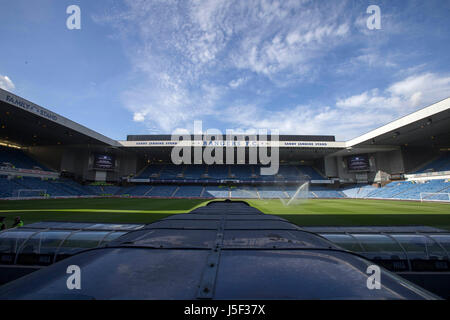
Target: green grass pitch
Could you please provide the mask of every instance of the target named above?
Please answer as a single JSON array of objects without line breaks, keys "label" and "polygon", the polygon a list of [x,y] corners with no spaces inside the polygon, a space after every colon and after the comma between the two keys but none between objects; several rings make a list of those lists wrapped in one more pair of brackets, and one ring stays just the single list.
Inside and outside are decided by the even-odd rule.
[{"label": "green grass pitch", "polygon": [[[288,206],[278,199],[268,200],[256,200],[252,199],[247,202],[265,213],[278,215],[300,226],[323,225],[339,225],[343,226],[360,225],[425,225],[438,227],[450,230],[450,204],[442,203],[426,203],[403,201],[375,200],[343,199],[312,199],[292,204]],[[169,215],[188,212],[200,206],[205,205],[208,201],[197,199],[137,199],[101,198],[99,199],[68,199],[46,200],[0,201],[0,216],[6,217],[7,226],[11,225],[15,216],[20,216],[25,224],[40,221],[75,221],[98,222],[127,223],[149,223],[163,218]]]}]

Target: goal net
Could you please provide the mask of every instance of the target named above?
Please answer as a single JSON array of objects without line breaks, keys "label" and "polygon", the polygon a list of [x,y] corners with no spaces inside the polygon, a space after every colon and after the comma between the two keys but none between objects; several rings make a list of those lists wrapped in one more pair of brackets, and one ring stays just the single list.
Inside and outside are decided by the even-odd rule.
[{"label": "goal net", "polygon": [[443,201],[450,202],[450,193],[429,193],[423,192],[425,193],[420,193],[420,199],[422,202],[425,201]]},{"label": "goal net", "polygon": [[45,189],[18,189],[20,190],[15,190],[13,195],[17,198],[33,198],[44,197],[42,198],[48,197],[47,190]]}]

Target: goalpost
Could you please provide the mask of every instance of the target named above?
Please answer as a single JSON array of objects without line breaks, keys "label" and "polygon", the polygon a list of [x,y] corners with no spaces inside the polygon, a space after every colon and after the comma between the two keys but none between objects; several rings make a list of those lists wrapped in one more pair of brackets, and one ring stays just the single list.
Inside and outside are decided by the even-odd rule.
[{"label": "goalpost", "polygon": [[424,192],[420,193],[420,200],[421,202],[426,201],[439,201],[450,202],[450,193],[437,193],[427,192]]},{"label": "goalpost", "polygon": [[47,191],[46,189],[19,189],[14,191],[14,196],[17,198],[29,198],[46,197],[48,196]]}]

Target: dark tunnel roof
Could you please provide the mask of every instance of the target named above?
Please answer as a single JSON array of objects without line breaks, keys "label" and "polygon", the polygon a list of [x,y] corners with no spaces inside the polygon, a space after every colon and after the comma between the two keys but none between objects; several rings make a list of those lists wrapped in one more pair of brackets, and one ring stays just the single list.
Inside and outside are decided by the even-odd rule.
[{"label": "dark tunnel roof", "polygon": [[[243,202],[213,202],[186,214],[177,214],[148,225],[141,229],[129,232],[109,242],[103,247],[85,251],[10,283],[0,287],[0,299],[228,299],[432,299],[437,297],[382,268],[382,289],[370,291],[367,287],[367,267],[373,263],[347,251],[318,235],[306,231],[282,218],[264,214]],[[67,269],[71,265],[78,265],[81,269],[81,290],[69,290],[66,285]]]}]

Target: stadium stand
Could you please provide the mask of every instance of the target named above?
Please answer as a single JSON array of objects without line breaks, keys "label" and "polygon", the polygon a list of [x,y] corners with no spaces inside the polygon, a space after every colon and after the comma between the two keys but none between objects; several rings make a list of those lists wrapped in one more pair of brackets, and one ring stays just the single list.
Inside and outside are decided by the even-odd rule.
[{"label": "stadium stand", "polygon": [[89,186],[84,186],[84,189],[90,192],[90,194],[99,195],[114,195],[118,194],[121,190],[121,187],[109,185],[102,186],[100,185],[95,186],[93,185],[87,185]]},{"label": "stadium stand", "polygon": [[268,182],[279,181],[290,181],[310,179],[319,180],[325,179],[314,168],[307,166],[283,165],[279,166],[279,171],[277,175],[260,175],[261,165],[192,165],[180,166],[169,164],[150,164],[135,178],[142,179],[156,179],[161,181],[168,180],[202,180],[206,181],[232,179],[237,179],[243,181],[264,181]]},{"label": "stadium stand", "polygon": [[148,165],[141,173],[137,175],[137,178],[144,178],[159,177],[161,170],[165,167],[162,165],[158,164],[154,164],[152,165]]},{"label": "stadium stand", "polygon": [[186,166],[183,173],[184,179],[191,180],[195,180],[200,179],[201,176],[205,174],[206,168],[206,166],[200,165],[188,165],[190,166]]},{"label": "stadium stand", "polygon": [[322,180],[324,177],[316,170],[312,167],[311,166],[299,165],[301,166],[297,166],[297,167],[301,173],[302,174],[312,180]]},{"label": "stadium stand", "polygon": [[260,198],[265,199],[277,199],[275,198],[285,199],[289,197],[287,193],[284,190],[284,188],[277,186],[260,186],[262,187],[258,187],[258,191]]},{"label": "stadium stand", "polygon": [[[450,193],[450,181],[443,179],[434,179],[436,180],[418,181],[398,181],[390,183],[381,188],[376,188],[368,185],[364,186],[356,186],[345,188],[342,191],[346,197],[353,198],[393,199],[404,200],[421,200],[421,194],[426,193]],[[424,195],[425,199],[432,200],[448,200],[448,197],[441,195]]]},{"label": "stadium stand", "polygon": [[148,185],[138,185],[134,186],[129,186],[121,188],[119,192],[115,194],[120,195],[139,196],[146,196],[151,191],[153,187]]},{"label": "stadium stand", "polygon": [[224,186],[207,186],[205,189],[205,191],[203,197],[208,198],[229,198],[230,196],[230,190],[228,187]]},{"label": "stadium stand", "polygon": [[[323,179],[322,175],[311,166],[299,165],[281,165],[278,174],[273,176],[260,175],[261,165],[189,165],[179,166],[171,164],[157,164],[147,165],[138,176],[140,178],[164,180],[195,180],[201,183],[213,182],[228,179],[233,179],[254,183],[250,186],[218,186],[190,185],[139,184],[122,187],[113,185],[82,185],[70,179],[65,178],[53,179],[15,176],[9,178],[5,175],[0,176],[0,197],[4,198],[45,196],[50,197],[97,196],[178,197],[228,198],[271,199],[288,199],[295,195],[300,185],[272,184],[277,181],[318,180]],[[437,195],[433,193],[450,193],[450,183],[446,180],[440,179],[422,182],[406,181],[400,181],[392,182],[381,188],[376,188],[369,185],[355,185],[338,190],[331,189],[323,186],[310,184],[307,193],[307,198],[359,198],[417,200],[425,199],[434,200],[448,200],[447,195]],[[49,170],[44,166],[30,157],[22,150],[0,146],[0,162],[19,168]],[[441,171],[450,169],[450,157],[448,152],[426,165],[417,172]],[[422,197],[422,193],[431,193]],[[267,184],[261,186],[258,182]]]},{"label": "stadium stand", "polygon": [[444,171],[450,171],[450,152],[446,152],[437,158],[436,160],[432,161],[421,168],[414,173],[418,173],[437,172]]},{"label": "stadium stand", "polygon": [[346,187],[342,189],[342,192],[349,198],[364,198],[368,196],[368,194],[372,193],[373,191],[377,190],[377,188],[370,185],[355,185],[357,186]]},{"label": "stadium stand", "polygon": [[419,182],[413,183],[413,187],[397,195],[393,198],[399,199],[416,200],[420,200],[420,193],[444,193],[449,192],[450,183],[445,180],[439,180],[432,180],[423,182]]},{"label": "stadium stand", "polygon": [[180,178],[181,178],[183,167],[184,166],[170,165],[165,165],[162,169],[159,174],[159,178],[162,180],[174,180]]},{"label": "stadium stand", "polygon": [[238,177],[244,180],[251,180],[253,173],[254,166],[250,165],[232,165],[234,166],[230,166],[230,176],[233,178],[238,178]]},{"label": "stadium stand", "polygon": [[8,180],[7,176],[2,175],[1,177],[0,175],[0,196],[3,198],[13,197],[14,190],[20,189],[22,187],[13,180]]},{"label": "stadium stand", "polygon": [[209,179],[210,178],[216,179],[218,180],[227,179],[229,176],[229,166],[225,165],[211,165],[206,167],[206,173]]},{"label": "stadium stand", "polygon": [[11,164],[14,168],[29,169],[38,169],[44,171],[52,171],[40,163],[30,157],[24,152],[22,150],[8,147],[0,146],[0,166],[3,166],[7,164]]},{"label": "stadium stand", "polygon": [[234,188],[231,188],[231,198],[240,198],[255,199],[259,198],[258,195],[258,191],[256,188],[250,187],[238,187]]},{"label": "stadium stand", "polygon": [[309,191],[317,198],[345,198],[346,196],[342,191],[334,190],[324,187],[322,187],[316,186]]},{"label": "stadium stand", "polygon": [[193,185],[195,186],[179,186],[174,196],[177,197],[201,197],[203,192],[204,188],[203,186],[197,186]]},{"label": "stadium stand", "polygon": [[156,197],[173,197],[175,193],[177,190],[178,186],[174,186],[170,185],[169,186],[163,185],[158,185],[151,188],[151,190],[145,195]]},{"label": "stadium stand", "polygon": [[401,181],[397,182],[392,182],[388,184],[382,188],[379,188],[373,191],[367,195],[367,198],[377,198],[388,199],[393,198],[401,193],[402,193],[414,187],[413,183],[408,181]]},{"label": "stadium stand", "polygon": [[17,177],[9,179],[5,176],[0,176],[0,193],[2,198],[18,197],[19,190],[23,191],[38,190],[45,191],[45,194],[51,197],[66,196],[83,196],[94,195],[96,194],[84,186],[83,186],[71,180],[65,179],[59,179],[55,180],[51,179],[46,179],[27,177]]}]

